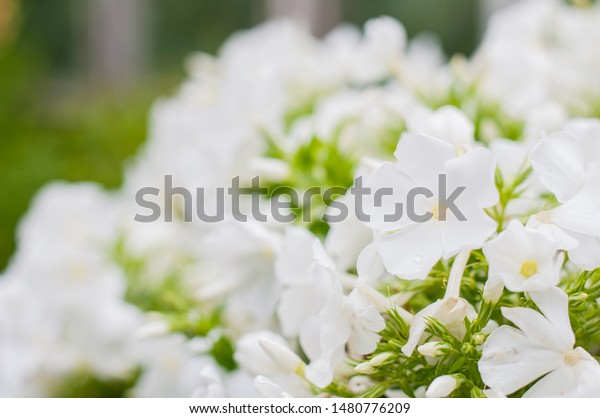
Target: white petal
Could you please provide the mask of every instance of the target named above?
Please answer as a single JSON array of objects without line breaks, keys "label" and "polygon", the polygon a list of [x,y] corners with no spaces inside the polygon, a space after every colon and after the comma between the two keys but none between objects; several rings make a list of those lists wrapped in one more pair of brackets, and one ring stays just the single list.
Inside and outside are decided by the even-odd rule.
[{"label": "white petal", "polygon": [[547,319],[551,322],[555,329],[555,338],[559,338],[565,348],[572,348],[575,341],[575,337],[573,333],[569,317],[568,308],[568,297],[565,292],[558,288],[551,288],[542,292],[530,292],[530,296]]},{"label": "white petal", "polygon": [[385,269],[374,243],[371,243],[363,249],[358,258],[356,266],[359,277],[364,278],[368,283],[372,283],[385,274]]},{"label": "white petal", "polygon": [[277,279],[282,283],[289,284],[298,284],[307,283],[308,269],[313,261],[313,243],[317,238],[304,228],[294,227],[289,227],[286,232],[282,250],[275,263],[275,270]]},{"label": "white petal", "polygon": [[481,209],[474,206],[465,208],[459,207],[467,221],[461,221],[449,214],[447,220],[438,222],[441,228],[444,254],[444,258],[448,258],[463,250],[481,248],[487,239],[497,230],[497,223],[492,219]]},{"label": "white petal", "polygon": [[462,210],[463,206],[474,204],[479,208],[488,208],[498,203],[499,195],[495,185],[495,177],[496,161],[490,151],[483,147],[479,147],[459,157],[446,162],[447,178],[447,186],[448,194],[451,194],[457,187],[465,187],[465,189],[456,201],[458,208]]},{"label": "white petal", "polygon": [[572,233],[573,237],[580,243],[577,247],[569,251],[569,260],[580,268],[589,271],[600,268],[600,239],[594,236],[575,233]]},{"label": "white petal", "polygon": [[526,334],[527,338],[539,345],[558,352],[573,348],[565,343],[562,338],[556,335],[557,329],[552,323],[541,314],[533,309],[520,307],[512,308],[503,308],[501,309],[504,317],[512,322]]},{"label": "white petal", "polygon": [[[394,164],[387,162],[380,165],[367,179],[364,184],[365,187],[370,189],[370,193],[361,200],[364,212],[369,218],[365,223],[368,227],[382,231],[390,231],[402,228],[413,222],[405,215],[406,205],[406,199],[409,191],[416,187],[415,182],[405,173],[400,169],[398,164]],[[383,193],[389,191],[390,195],[381,195],[381,201],[378,202],[376,196],[378,192]],[[386,214],[388,219],[389,217],[400,218],[396,221],[386,220]]]},{"label": "white petal", "polygon": [[378,332],[382,331],[385,327],[385,321],[374,306],[368,303],[357,289],[354,289],[347,298],[347,306],[351,315],[350,323],[352,330],[350,338],[349,345],[357,354],[364,355],[368,354],[374,351],[380,339]]},{"label": "white petal", "polygon": [[445,162],[455,157],[454,147],[450,144],[444,141],[422,134],[414,134],[410,133],[402,136],[394,155],[398,161],[400,168],[419,186],[428,188],[433,191],[437,189],[438,175],[445,172]]},{"label": "white petal", "polygon": [[346,204],[350,213],[346,218],[340,222],[330,222],[330,229],[325,241],[325,247],[328,253],[335,262],[336,266],[342,271],[347,271],[355,267],[360,253],[373,239],[373,235],[371,230],[356,218],[354,211],[355,205],[353,196],[349,194],[338,199],[339,202]]},{"label": "white petal", "polygon": [[596,397],[600,396],[600,366],[588,353],[588,358],[581,360],[574,365],[570,366],[565,364],[540,380],[527,391],[523,397],[527,398],[546,397]]},{"label": "white petal", "polygon": [[526,226],[527,229],[535,230],[543,235],[548,239],[557,243],[559,249],[564,250],[570,250],[578,246],[577,240],[569,233],[557,225],[545,223],[541,223],[535,215],[531,216]]},{"label": "white petal", "polygon": [[281,326],[283,335],[290,337],[298,336],[308,317],[312,315],[316,315],[322,306],[316,297],[314,288],[310,285],[304,286],[294,286],[283,290],[280,297],[280,301],[277,309],[277,313]]},{"label": "white petal", "polygon": [[401,350],[407,356],[411,356],[421,339],[427,327],[427,317],[436,317],[443,303],[443,300],[438,300],[425,308],[416,314],[410,326],[409,337],[406,343]]},{"label": "white petal", "polygon": [[559,226],[568,230],[595,236],[600,237],[600,176],[593,176],[575,196],[567,202],[552,210],[552,221]]},{"label": "white petal", "polygon": [[581,149],[576,139],[570,135],[565,133],[557,133],[545,139],[532,151],[531,158],[535,174],[536,174],[544,186],[554,193],[560,202],[565,202],[574,196],[581,188],[585,181],[585,159]]},{"label": "white petal", "polygon": [[505,394],[510,394],[549,372],[559,367],[562,361],[562,355],[552,350],[543,347],[527,338],[523,332],[508,326],[502,326],[490,334],[484,345],[482,355],[478,365],[484,383],[492,389]]},{"label": "white petal", "polygon": [[280,387],[267,378],[263,376],[259,375],[254,379],[254,385],[261,395],[265,398],[290,398],[293,397],[286,392]]},{"label": "white petal", "polygon": [[404,279],[410,280],[425,278],[443,254],[441,234],[438,223],[434,221],[423,223],[417,223],[399,231],[384,235],[375,242],[377,250],[387,271]]}]

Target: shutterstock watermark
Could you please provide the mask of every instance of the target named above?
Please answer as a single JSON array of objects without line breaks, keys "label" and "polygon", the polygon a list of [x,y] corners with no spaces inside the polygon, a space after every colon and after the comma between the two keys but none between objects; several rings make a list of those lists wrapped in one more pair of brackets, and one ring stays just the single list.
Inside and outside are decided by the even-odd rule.
[{"label": "shutterstock watermark", "polygon": [[[364,206],[386,209],[383,218],[384,222],[397,222],[405,216],[413,222],[427,222],[434,219],[444,222],[451,213],[459,222],[467,220],[457,205],[457,200],[467,187],[462,186],[456,187],[448,193],[446,174],[439,174],[437,191],[423,187],[411,188],[404,196],[395,196],[393,187],[384,187],[375,189],[365,186],[361,176],[354,179],[354,185],[348,189],[343,187],[311,187],[302,191],[286,186],[270,188],[261,186],[259,176],[252,178],[249,187],[241,187],[239,176],[232,179],[231,186],[210,189],[199,187],[193,190],[173,184],[173,177],[169,175],[164,176],[163,188],[151,187],[142,187],[136,193],[135,198],[136,204],[144,211],[135,215],[134,220],[143,224],[157,221],[172,222],[176,218],[185,222],[193,222],[194,218],[206,223],[216,223],[224,221],[227,214],[241,222],[252,220],[266,223],[269,219],[284,223],[296,222],[300,216],[303,222],[312,222],[316,212],[321,214],[318,218],[329,223],[343,222],[352,212],[361,222],[370,222],[370,216]],[[349,193],[353,198],[353,207],[349,207],[346,199],[337,199]],[[265,196],[271,197],[266,214],[263,202]],[[384,202],[386,197],[397,198],[394,202]],[[313,211],[315,205],[326,210]]]}]

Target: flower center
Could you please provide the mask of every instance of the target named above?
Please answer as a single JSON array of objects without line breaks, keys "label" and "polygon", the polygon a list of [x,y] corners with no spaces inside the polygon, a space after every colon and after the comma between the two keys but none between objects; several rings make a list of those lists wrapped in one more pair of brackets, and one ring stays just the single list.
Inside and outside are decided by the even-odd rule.
[{"label": "flower center", "polygon": [[536,261],[528,260],[523,263],[521,269],[521,275],[528,279],[529,278],[538,273],[538,265]]},{"label": "flower center", "polygon": [[574,349],[570,351],[569,351],[564,354],[564,360],[567,365],[572,366],[579,362],[580,359],[581,361],[581,355],[577,352],[578,351]]},{"label": "flower center", "polygon": [[551,224],[552,222],[552,213],[549,211],[542,211],[536,215],[537,220],[541,223],[546,224]]},{"label": "flower center", "polygon": [[[437,221],[440,221],[440,217],[441,215],[445,215],[447,214],[447,208],[441,208],[439,204],[438,203],[434,203],[431,208],[432,218],[433,219]],[[446,220],[446,216],[444,216],[444,220]]]}]

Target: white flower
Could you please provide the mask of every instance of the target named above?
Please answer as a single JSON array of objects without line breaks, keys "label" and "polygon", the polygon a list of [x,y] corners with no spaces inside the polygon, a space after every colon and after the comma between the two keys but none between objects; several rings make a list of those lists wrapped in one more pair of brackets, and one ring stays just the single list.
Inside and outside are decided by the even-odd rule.
[{"label": "white flower", "polygon": [[414,133],[421,133],[436,138],[444,139],[455,147],[456,155],[460,155],[472,149],[475,145],[474,130],[475,129],[470,119],[460,110],[452,106],[444,106],[434,111],[416,105],[411,108],[406,116],[406,120],[408,131]]},{"label": "white flower", "polygon": [[591,131],[597,135],[580,135],[576,137],[566,132],[557,133],[543,140],[532,152],[531,158],[536,176],[556,197],[560,205],[550,210],[541,212],[531,218],[527,225],[558,241],[560,248],[568,251],[570,259],[581,268],[591,270],[600,267],[600,151],[595,140],[600,132],[600,125]]},{"label": "white flower", "polygon": [[[218,229],[207,234],[201,238],[200,256],[204,259],[199,279],[196,284],[198,298],[202,300],[214,300],[218,298],[227,298],[226,315],[232,323],[240,322],[250,327],[253,320],[256,325],[268,326],[275,311],[276,304],[280,294],[280,285],[275,276],[274,263],[282,239],[279,233],[271,229],[268,224],[256,222],[239,222],[230,221],[220,224]],[[251,329],[245,328],[246,333]]]},{"label": "white flower", "polygon": [[397,75],[403,58],[406,46],[406,33],[404,27],[397,21],[389,17],[379,17],[366,22],[364,29],[364,38],[353,47],[351,58],[347,65],[350,72],[350,79],[355,82],[367,84],[380,81],[390,76]]},{"label": "white flower", "polygon": [[220,374],[213,360],[209,357],[194,354],[183,336],[176,334],[154,339],[142,340],[140,344],[138,358],[142,361],[143,372],[136,385],[132,390],[133,395],[139,397],[190,397],[194,396],[209,397],[223,397],[225,393],[221,380]]},{"label": "white flower", "polygon": [[506,288],[512,292],[539,291],[558,284],[560,271],[563,261],[563,255],[557,256],[558,245],[539,232],[528,230],[518,221],[512,221],[507,228],[498,237],[484,245],[483,252],[489,264],[489,280],[495,282],[501,282]]},{"label": "white flower", "polygon": [[457,380],[453,376],[445,375],[436,378],[428,387],[425,396],[428,398],[441,398],[449,396],[458,386]]},{"label": "white flower", "polygon": [[278,316],[281,322],[283,334],[290,337],[299,336],[301,347],[311,361],[305,369],[306,378],[319,387],[325,387],[332,381],[335,369],[342,364],[346,354],[346,346],[350,355],[367,355],[374,350],[379,340],[378,332],[385,328],[385,322],[375,307],[366,301],[357,288],[346,294],[345,285],[355,286],[355,282],[343,274],[339,273],[320,242],[306,230],[290,227],[286,232],[283,249],[276,262],[277,277],[284,286],[278,308]]},{"label": "white flower", "polygon": [[[380,232],[374,243],[387,270],[404,279],[421,279],[426,277],[435,263],[442,258],[450,258],[462,250],[480,248],[497,227],[495,223],[483,210],[497,203],[498,193],[494,184],[495,161],[487,149],[477,148],[459,157],[455,157],[455,149],[451,144],[431,137],[419,134],[409,134],[400,139],[395,155],[397,163],[383,163],[369,177],[364,184],[372,190],[371,199],[365,199],[365,212],[370,217],[366,225]],[[430,198],[420,195],[414,200],[415,215],[422,216],[428,213],[433,215],[427,222],[414,221],[405,213],[398,220],[390,221],[390,215],[398,215],[398,205],[402,204],[406,209],[409,192],[417,187],[424,187],[433,194]],[[384,195],[381,204],[376,204],[374,197],[376,190],[393,190],[393,195]],[[441,214],[439,207],[445,204],[442,194],[453,201],[458,213],[448,207]]]},{"label": "white flower", "polygon": [[[479,367],[484,383],[494,390],[508,395],[516,391],[541,377],[523,396],[528,397],[560,397],[579,396],[591,387],[595,387],[600,377],[600,366],[596,360],[581,347],[574,348],[575,337],[570,324],[568,312],[568,296],[557,288],[551,288],[543,292],[531,292],[530,296],[542,313],[526,308],[502,308],[503,316],[514,323],[519,329],[504,325],[492,332],[484,345]],[[600,391],[596,392],[589,395],[600,396]]]}]

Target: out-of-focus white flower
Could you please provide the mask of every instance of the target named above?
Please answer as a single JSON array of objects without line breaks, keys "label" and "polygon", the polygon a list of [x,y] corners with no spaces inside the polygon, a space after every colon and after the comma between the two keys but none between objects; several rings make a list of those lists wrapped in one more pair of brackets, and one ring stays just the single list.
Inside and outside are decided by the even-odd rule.
[{"label": "out-of-focus white flower", "polygon": [[223,397],[225,393],[219,370],[213,360],[209,357],[194,354],[190,349],[184,337],[176,334],[141,341],[139,347],[139,357],[142,361],[143,372],[136,385],[132,390],[133,395],[139,397]]},{"label": "out-of-focus white flower", "polygon": [[406,48],[406,33],[404,27],[397,21],[389,17],[380,17],[368,21],[364,28],[364,37],[358,44],[353,46],[353,52],[348,67],[350,71],[350,79],[355,82],[365,84],[373,83],[398,74]]},{"label": "out-of-focus white flower", "polygon": [[337,271],[334,264],[317,238],[304,230],[292,228],[287,231],[283,249],[276,263],[277,276],[284,286],[278,309],[278,313],[284,333],[289,336],[299,336],[302,349],[311,361],[305,369],[305,374],[308,379],[319,387],[326,387],[333,378],[334,371],[344,359],[347,345],[349,353],[357,355],[370,353],[374,350],[379,339],[378,332],[384,328],[385,322],[375,307],[369,304],[355,288],[347,296],[344,290],[345,276]]},{"label": "out-of-focus white flower", "polygon": [[[555,103],[580,114],[590,113],[600,92],[600,83],[595,75],[599,64],[598,57],[592,54],[596,47],[594,42],[599,32],[597,21],[600,12],[597,7],[591,7],[583,12],[579,9],[559,0],[529,0],[519,2],[494,14],[488,26],[485,37],[473,60],[473,64],[479,73],[477,77],[479,94],[490,100],[501,102],[510,114],[524,116],[549,103]],[[547,122],[552,124],[555,120],[546,117]],[[513,62],[520,62],[517,67]]]},{"label": "out-of-focus white flower", "polygon": [[[531,292],[530,296],[542,313],[526,308],[502,308],[502,314],[520,329],[504,325],[491,334],[484,345],[479,367],[484,382],[492,389],[505,394],[510,394],[541,377],[523,396],[528,397],[560,397],[579,396],[587,389],[595,386],[600,378],[600,366],[596,360],[581,347],[574,348],[575,338],[570,324],[568,312],[568,297],[563,291],[556,288],[551,288],[543,292]],[[600,393],[596,391],[593,395],[597,397]]]},{"label": "out-of-focus white flower", "polygon": [[589,122],[589,129],[573,129],[579,133],[596,133],[596,135],[583,135],[573,136],[566,131],[552,135],[542,141],[533,151],[531,157],[535,174],[540,180],[556,197],[560,205],[552,209],[538,213],[530,219],[528,226],[537,230],[558,242],[560,248],[568,251],[570,260],[580,267],[589,270],[600,267],[600,214],[600,150],[595,141],[600,130],[600,124]]},{"label": "out-of-focus white flower", "polygon": [[[232,221],[220,224],[218,229],[203,236],[200,240],[200,254],[204,276],[195,281],[198,299],[208,301],[227,298],[226,314],[235,328],[237,322],[250,326],[250,322],[255,321],[255,326],[267,326],[272,319],[280,292],[280,285],[275,276],[274,264],[281,241],[281,236],[277,231],[270,229],[269,224],[256,222],[241,223]],[[247,326],[244,331],[251,331]]]},{"label": "out-of-focus white flower", "polygon": [[[69,185],[56,182],[42,190],[19,228],[19,250],[6,272],[6,286],[0,289],[0,296],[10,309],[5,312],[8,322],[0,330],[0,339],[8,345],[0,359],[0,367],[20,370],[15,373],[24,386],[18,389],[21,396],[52,396],[61,380],[78,373],[87,373],[103,378],[126,378],[137,366],[133,350],[135,330],[143,323],[142,315],[137,309],[123,301],[126,282],[123,274],[110,257],[110,250],[117,235],[115,197],[93,184]],[[0,381],[0,394],[5,391]]]},{"label": "out-of-focus white flower", "polygon": [[484,245],[483,250],[485,256],[489,263],[489,280],[501,283],[512,292],[541,291],[558,284],[560,272],[564,259],[563,255],[558,255],[558,246],[556,242],[550,240],[539,232],[528,230],[518,221],[512,221],[506,230],[501,233],[498,237]]},{"label": "out-of-focus white flower", "polygon": [[474,126],[470,119],[460,110],[452,106],[444,106],[434,111],[428,109],[421,106],[415,105],[408,112],[406,116],[406,120],[408,131],[412,133],[421,133],[436,138],[442,139],[455,146],[456,155],[460,155],[472,149],[475,145],[474,130]]},{"label": "out-of-focus white flower", "polygon": [[[373,191],[388,189],[392,191],[391,195],[384,195],[378,205],[373,198],[365,200],[365,213],[369,215],[368,226],[379,232],[375,245],[387,270],[404,279],[421,279],[426,277],[435,263],[442,258],[450,258],[462,250],[481,247],[496,228],[495,222],[485,213],[484,209],[498,203],[498,193],[494,184],[495,161],[487,149],[477,148],[459,157],[455,156],[454,147],[449,143],[421,134],[409,134],[400,139],[395,155],[397,163],[383,163],[368,178],[365,185]],[[428,213],[433,215],[428,221],[419,222],[402,212],[398,218],[398,204],[406,209],[409,192],[418,187],[427,188],[431,193],[431,198],[418,194],[414,200],[414,213],[421,216]],[[440,189],[448,197],[458,192],[458,188],[464,188],[453,202],[462,215],[463,221],[457,213],[442,207],[445,212],[440,214],[439,204],[443,204]],[[397,217],[395,221],[388,220],[391,215]],[[440,182],[440,178],[445,178],[446,184]]]}]

